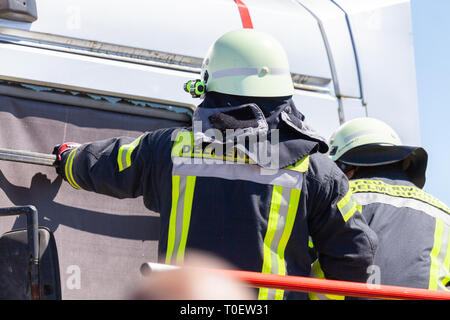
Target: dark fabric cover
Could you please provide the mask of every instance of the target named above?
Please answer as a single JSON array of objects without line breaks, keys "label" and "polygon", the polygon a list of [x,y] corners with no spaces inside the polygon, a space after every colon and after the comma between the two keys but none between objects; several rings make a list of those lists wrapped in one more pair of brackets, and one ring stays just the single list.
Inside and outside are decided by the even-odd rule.
[{"label": "dark fabric cover", "polygon": [[[431,195],[424,193],[425,199],[434,200],[430,203],[411,197],[412,190],[396,196],[384,196],[384,200],[371,198],[378,193],[364,192],[358,193],[358,188],[354,186],[355,199],[362,203],[362,212],[372,230],[376,232],[379,240],[379,244],[373,264],[379,269],[379,284],[390,285],[429,289],[432,266],[431,253],[438,241],[443,241],[438,250],[436,262],[441,262],[448,253],[447,244],[449,225],[443,221],[442,234],[438,237],[435,212],[440,210],[430,204],[438,200]],[[385,166],[381,168],[369,167],[358,171],[354,181],[376,180],[394,186],[398,186],[398,190],[408,190],[415,187],[406,173],[397,167]],[[444,281],[437,287],[441,291],[445,285],[450,288],[450,281]],[[441,209],[444,217],[446,212]]]},{"label": "dark fabric cover", "polygon": [[[139,268],[144,261],[157,261],[157,241],[159,234],[159,216],[145,208],[141,198],[120,200],[90,192],[74,190],[70,185],[58,178],[54,168],[13,162],[0,161],[0,207],[7,207],[15,205],[35,205],[39,213],[39,225],[47,227],[54,233],[58,249],[63,299],[116,299],[125,298],[135,282],[140,279]],[[183,126],[187,124],[161,119],[147,118],[72,106],[60,105],[4,96],[0,96],[0,148],[25,150],[44,153],[51,153],[54,146],[66,141],[73,141],[81,143],[120,136],[138,137],[142,132],[161,128]],[[2,217],[0,221],[0,233],[26,227],[26,217]]]}]

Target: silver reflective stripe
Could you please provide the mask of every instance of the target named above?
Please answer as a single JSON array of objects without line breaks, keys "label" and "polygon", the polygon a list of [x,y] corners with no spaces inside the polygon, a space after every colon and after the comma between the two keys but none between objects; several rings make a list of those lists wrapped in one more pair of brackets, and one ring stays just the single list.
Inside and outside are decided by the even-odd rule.
[{"label": "silver reflective stripe", "polygon": [[378,133],[374,130],[362,130],[350,135],[349,135],[344,138],[344,143],[346,143],[351,140],[355,138],[360,136],[365,135],[376,133]]},{"label": "silver reflective stripe", "polygon": [[281,169],[274,170],[268,169],[263,169],[261,166],[242,163],[240,164],[212,164],[207,164],[207,159],[202,159],[206,163],[199,164],[195,164],[191,158],[173,157],[173,174],[178,175],[192,175],[202,177],[213,177],[231,180],[242,180],[271,185],[277,185],[290,188],[301,189],[303,180],[303,173],[291,170]]},{"label": "silver reflective stripe", "polygon": [[193,200],[196,177],[192,176],[184,176],[172,175],[172,206],[169,221],[168,235],[166,255],[166,264],[176,263],[180,265],[183,261],[188,236]]},{"label": "silver reflective stripe", "polygon": [[358,192],[353,194],[355,201],[360,205],[367,205],[373,203],[382,203],[391,205],[399,208],[403,207],[407,207],[413,209],[421,211],[437,219],[441,220],[448,225],[450,225],[450,215],[443,211],[427,203],[411,198],[406,198],[391,196],[386,194]]},{"label": "silver reflective stripe", "polygon": [[345,221],[349,219],[350,218],[345,215],[348,213],[352,210],[355,205],[355,203],[354,198],[353,198],[350,196],[345,204],[342,208],[339,208],[339,210],[343,216]]},{"label": "silver reflective stripe", "polygon": [[[286,269],[285,250],[290,238],[295,222],[300,200],[301,193],[301,189],[295,189],[285,188],[275,185],[273,187],[266,232],[264,237],[262,273],[271,274],[286,275]],[[265,300],[269,299],[282,300],[284,295],[284,290],[279,289],[259,288],[258,300]]]},{"label": "silver reflective stripe", "polygon": [[[215,79],[232,76],[243,76],[258,75],[259,73],[259,69],[257,68],[234,68],[230,69],[226,69],[217,71],[212,73],[211,78]],[[290,75],[290,71],[288,69],[278,68],[269,68],[269,72],[267,73],[274,75],[284,75],[282,74]]]}]

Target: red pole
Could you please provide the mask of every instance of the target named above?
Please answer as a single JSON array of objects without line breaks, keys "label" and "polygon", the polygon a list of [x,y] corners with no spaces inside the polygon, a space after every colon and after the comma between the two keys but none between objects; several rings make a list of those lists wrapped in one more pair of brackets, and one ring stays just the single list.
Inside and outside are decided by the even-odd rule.
[{"label": "red pole", "polygon": [[[214,271],[222,275],[242,281],[253,287],[260,287],[302,292],[309,292],[366,298],[387,299],[414,300],[450,300],[450,291],[442,291],[387,285],[382,285],[345,281],[321,279],[297,276],[266,274],[257,272],[234,270],[229,270],[205,268],[186,266],[186,268],[192,268],[202,270]],[[176,266],[148,262],[141,265],[141,274],[148,275],[154,272],[159,272],[180,268]]]},{"label": "red pole", "polygon": [[296,276],[285,276],[245,271],[229,270],[215,270],[218,272],[236,279],[246,282],[254,287],[262,287],[303,292],[311,292],[338,295],[369,298],[388,299],[417,300],[450,300],[450,292],[395,286],[370,284],[346,281],[330,280]]}]

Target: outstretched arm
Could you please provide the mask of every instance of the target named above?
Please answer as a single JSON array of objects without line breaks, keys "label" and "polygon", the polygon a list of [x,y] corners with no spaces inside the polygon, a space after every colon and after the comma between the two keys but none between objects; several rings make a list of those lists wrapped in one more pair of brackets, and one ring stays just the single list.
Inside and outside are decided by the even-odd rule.
[{"label": "outstretched arm", "polygon": [[118,198],[133,198],[142,195],[142,179],[145,174],[146,167],[145,165],[149,160],[149,153],[147,141],[148,134],[144,134],[137,138],[121,137],[78,145],[80,144],[65,144],[59,147],[60,164],[57,171],[70,185],[76,189],[81,189],[111,196]]}]

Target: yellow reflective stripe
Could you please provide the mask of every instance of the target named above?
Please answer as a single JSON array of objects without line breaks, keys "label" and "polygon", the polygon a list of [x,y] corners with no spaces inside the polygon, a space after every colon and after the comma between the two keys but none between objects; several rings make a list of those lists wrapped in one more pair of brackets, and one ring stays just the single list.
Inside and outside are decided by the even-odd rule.
[{"label": "yellow reflective stripe", "polygon": [[361,213],[363,212],[363,208],[362,205],[356,205],[357,210]]},{"label": "yellow reflective stripe", "polygon": [[313,249],[314,247],[313,241],[312,241],[311,237],[309,237],[308,246],[309,248]]},{"label": "yellow reflective stripe", "polygon": [[[301,190],[297,189],[284,188],[280,186],[275,185],[272,192],[271,205],[269,213],[267,229],[263,245],[263,260],[262,273],[270,273],[282,275],[286,275],[285,254],[285,250],[293,229],[301,193]],[[277,289],[259,288],[258,299],[264,300],[269,299],[282,300],[284,295],[284,290]]]},{"label": "yellow reflective stripe", "polygon": [[277,252],[279,258],[278,261],[279,266],[278,271],[280,275],[286,275],[284,256],[285,249],[288,241],[290,237],[295,220],[297,210],[300,198],[301,190],[296,189],[292,189],[289,202],[289,206],[285,223],[285,226],[280,240],[278,245]]},{"label": "yellow reflective stripe", "polygon": [[121,160],[122,158],[123,148],[121,148],[123,147],[119,148],[117,160],[119,171],[120,172],[124,170],[124,168],[123,164]]},{"label": "yellow reflective stripe", "polygon": [[140,136],[139,138],[132,142],[130,146],[127,150],[126,155],[126,163],[127,167],[131,166],[131,155],[134,150],[139,143],[141,138]]},{"label": "yellow reflective stripe", "polygon": [[77,148],[76,148],[71,151],[66,161],[65,170],[65,176],[67,180],[72,187],[76,189],[82,189],[76,182],[73,176],[72,170],[73,166],[73,160],[75,155],[77,151]]},{"label": "yellow reflective stripe", "polygon": [[433,247],[430,253],[431,264],[430,267],[430,272],[429,289],[438,290],[442,290],[449,291],[446,285],[448,284],[450,277],[450,272],[449,268],[450,264],[450,226],[446,224],[440,219],[436,219],[436,222]]},{"label": "yellow reflective stripe", "polygon": [[[345,296],[328,294],[320,294],[313,292],[308,292],[309,299],[312,300],[345,300]],[[311,276],[320,279],[325,279],[325,276],[323,271],[318,260],[317,261],[316,259],[312,265]]]},{"label": "yellow reflective stripe", "polygon": [[[266,234],[264,239],[263,252],[263,264],[262,273],[270,273],[272,264],[271,257],[271,243],[274,236],[277,224],[279,208],[280,208],[282,195],[282,186],[274,186],[272,192],[271,207],[270,207],[268,223]],[[259,292],[258,299],[263,300],[267,300],[268,296],[269,288],[260,288]]]},{"label": "yellow reflective stripe", "polygon": [[448,288],[450,281],[450,275],[442,279],[442,285],[445,289],[445,291],[450,291],[449,286]]},{"label": "yellow reflective stripe", "polygon": [[[204,150],[201,144],[195,144],[194,139],[193,132],[181,130],[177,132],[172,149],[172,157],[188,157],[212,159],[244,163],[256,164],[254,160],[250,159],[246,153],[235,148],[223,150],[219,147],[220,154],[215,154],[216,148],[210,144]],[[290,165],[282,169],[292,170],[299,172],[306,172],[309,167],[309,155],[307,155],[293,165]]]},{"label": "yellow reflective stripe", "polygon": [[[263,254],[263,264],[262,273],[270,273],[271,269],[272,262],[271,251],[271,243],[274,236],[277,224],[279,208],[280,208],[282,196],[282,186],[274,186],[272,192],[271,207],[270,207],[268,223],[266,234],[264,239]],[[263,300],[267,300],[268,296],[269,288],[260,288],[259,292],[258,299]]]},{"label": "yellow reflective stripe", "polygon": [[194,194],[195,185],[196,177],[194,176],[189,176],[185,179],[187,179],[186,184],[185,197],[183,209],[183,219],[181,239],[179,248],[177,254],[177,264],[183,263],[188,233],[189,229],[193,198]]},{"label": "yellow reflective stripe", "polygon": [[[301,190],[297,189],[292,189],[289,202],[289,206],[286,218],[283,232],[277,248],[278,275],[286,275],[285,257],[284,256],[286,246],[291,234],[292,230],[295,220],[299,202],[300,198]],[[276,290],[275,300],[283,300],[284,290]]]},{"label": "yellow reflective stripe", "polygon": [[119,171],[120,172],[126,169],[131,166],[131,157],[132,153],[134,150],[138,145],[143,135],[142,135],[130,143],[128,144],[123,145],[119,148],[117,160]]},{"label": "yellow reflective stripe", "polygon": [[[172,157],[197,158],[212,160],[241,163],[256,164],[256,162],[250,158],[246,153],[236,148],[227,148],[226,146],[209,144],[203,149],[202,143],[195,143],[193,132],[180,130],[176,134],[172,148]],[[293,166],[289,166],[291,170],[302,172],[307,171],[309,164],[309,155],[297,162],[295,169]]]},{"label": "yellow reflective stripe", "polygon": [[350,210],[348,211],[347,212],[343,217],[345,222],[347,222],[353,215],[357,210],[357,206],[353,204]]},{"label": "yellow reflective stripe", "polygon": [[175,141],[172,147],[171,155],[174,157],[190,157],[192,154],[192,145],[194,144],[193,137],[194,139],[193,134],[191,131],[187,131],[181,130],[182,131],[178,131],[176,136]]},{"label": "yellow reflective stripe", "polygon": [[186,176],[172,175],[172,205],[169,220],[168,238],[167,242],[166,257],[166,264],[171,264],[174,256],[176,259],[176,263],[179,264],[183,263],[189,229],[196,177],[194,176]]},{"label": "yellow reflective stripe", "polygon": [[337,206],[345,222],[347,222],[353,215],[357,210],[357,205],[353,198],[351,189],[349,189],[347,193],[337,204]]},{"label": "yellow reflective stripe", "polygon": [[432,249],[430,253],[431,263],[430,270],[429,289],[436,290],[438,289],[438,283],[440,266],[440,262],[438,258],[439,253],[441,249],[441,242],[444,226],[443,222],[438,219],[436,219],[435,231],[434,236],[434,244]]},{"label": "yellow reflective stripe", "polygon": [[395,197],[412,198],[424,202],[441,210],[442,210],[450,215],[450,209],[442,202],[438,199],[427,193],[421,189],[413,186],[395,185],[391,185],[379,180],[361,179],[351,180],[350,185],[353,193],[361,193],[363,192],[384,194]]},{"label": "yellow reflective stripe", "polygon": [[68,171],[70,161],[72,154],[72,150],[69,154],[69,155],[66,161],[65,168],[65,176],[70,185],[75,188],[72,184],[70,180],[69,173],[68,174],[69,170]]},{"label": "yellow reflective stripe", "polygon": [[316,293],[312,292],[308,292],[308,296],[310,300],[320,300]]},{"label": "yellow reflective stripe", "polygon": [[284,168],[284,169],[291,170],[299,172],[305,172],[308,170],[309,166],[309,155],[307,155],[293,165],[290,165]]},{"label": "yellow reflective stripe", "polygon": [[175,227],[177,212],[177,207],[179,196],[179,192],[180,176],[176,175],[172,175],[172,203],[170,216],[169,220],[168,239],[166,253],[166,264],[170,264],[175,242],[175,234],[176,232]]},{"label": "yellow reflective stripe", "polygon": [[442,280],[441,282],[443,287],[447,289],[445,290],[450,290],[447,287],[450,281],[450,233],[449,233],[447,245],[446,254],[443,264],[443,268],[445,271],[445,275]]}]

